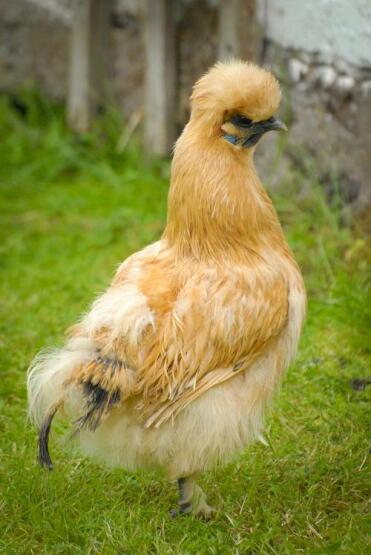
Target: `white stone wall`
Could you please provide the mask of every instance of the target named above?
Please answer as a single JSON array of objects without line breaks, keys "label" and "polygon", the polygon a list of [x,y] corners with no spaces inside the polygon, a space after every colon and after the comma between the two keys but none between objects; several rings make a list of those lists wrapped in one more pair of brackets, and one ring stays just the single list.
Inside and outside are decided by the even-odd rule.
[{"label": "white stone wall", "polygon": [[358,67],[371,67],[371,0],[258,0],[259,18],[265,30],[266,37],[284,48],[298,49],[313,54],[318,53],[319,62],[332,63],[341,60]]}]

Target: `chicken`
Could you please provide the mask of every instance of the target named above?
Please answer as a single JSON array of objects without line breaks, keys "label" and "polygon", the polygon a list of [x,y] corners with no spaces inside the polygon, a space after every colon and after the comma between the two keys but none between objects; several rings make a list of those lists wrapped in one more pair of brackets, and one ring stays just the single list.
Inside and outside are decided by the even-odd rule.
[{"label": "chicken", "polygon": [[229,460],[253,441],[262,437],[263,413],[296,351],[305,314],[306,299],[302,276],[286,242],[276,212],[256,173],[253,156],[257,142],[268,131],[285,129],[284,124],[274,117],[281,100],[280,85],[271,73],[253,64],[235,60],[217,64],[195,84],[191,98],[191,117],[176,144],[172,165],[167,224],[162,239],[131,256],[121,264],[109,288],[93,304],[90,310],[70,332],[64,348],[40,354],[31,365],[28,376],[29,405],[31,417],[39,428],[39,458],[42,465],[52,468],[48,447],[48,437],[52,419],[57,412],[70,420],[83,452],[100,461],[132,471],[138,468],[162,468],[171,480],[178,479],[180,498],[176,514],[190,512],[207,517],[213,512],[196,480],[199,473]]}]

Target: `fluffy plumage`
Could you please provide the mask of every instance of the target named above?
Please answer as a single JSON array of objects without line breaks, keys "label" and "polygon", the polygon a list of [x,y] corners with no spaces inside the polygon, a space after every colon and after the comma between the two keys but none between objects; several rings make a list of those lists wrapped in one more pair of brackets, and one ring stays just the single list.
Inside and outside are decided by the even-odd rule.
[{"label": "fluffy plumage", "polygon": [[[274,208],[257,175],[253,162],[254,148],[243,148],[245,137],[253,137],[254,145],[265,130],[275,129],[272,116],[279,106],[281,94],[278,82],[270,73],[252,64],[235,61],[216,65],[196,83],[191,97],[192,109],[190,120],[176,144],[172,168],[167,224],[162,239],[128,258],[119,268],[109,289],[95,301],[90,310],[70,332],[70,338],[63,349],[47,353],[35,359],[29,373],[28,383],[31,415],[41,430],[41,458],[48,465],[45,433],[54,411],[61,408],[74,424],[84,451],[110,464],[133,469],[140,467],[161,467],[173,478],[190,477],[230,458],[261,434],[264,410],[296,351],[305,311],[305,294],[300,272],[287,245]],[[190,479],[186,486],[180,481],[182,497],[187,497],[187,508],[198,486]],[[194,511],[208,513],[205,499],[199,496]],[[242,144],[230,144],[225,134],[240,137]]]}]

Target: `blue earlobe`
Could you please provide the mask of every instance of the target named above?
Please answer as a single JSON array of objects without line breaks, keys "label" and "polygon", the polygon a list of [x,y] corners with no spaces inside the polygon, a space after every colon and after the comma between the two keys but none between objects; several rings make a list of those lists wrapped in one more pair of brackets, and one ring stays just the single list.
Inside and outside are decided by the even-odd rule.
[{"label": "blue earlobe", "polygon": [[241,140],[240,138],[234,135],[230,134],[224,134],[223,137],[224,139],[234,145],[236,145],[240,144]]}]

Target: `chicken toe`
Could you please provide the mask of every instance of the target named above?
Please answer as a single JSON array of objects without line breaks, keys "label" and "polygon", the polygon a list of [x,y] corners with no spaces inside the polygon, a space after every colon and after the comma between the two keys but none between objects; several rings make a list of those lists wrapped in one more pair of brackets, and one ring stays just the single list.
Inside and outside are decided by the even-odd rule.
[{"label": "chicken toe", "polygon": [[205,494],[201,488],[196,482],[194,476],[179,478],[178,480],[179,496],[178,508],[170,511],[171,517],[175,518],[181,515],[189,514],[208,519],[215,513],[215,509],[208,505]]}]

